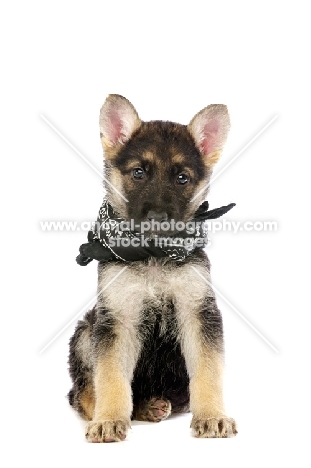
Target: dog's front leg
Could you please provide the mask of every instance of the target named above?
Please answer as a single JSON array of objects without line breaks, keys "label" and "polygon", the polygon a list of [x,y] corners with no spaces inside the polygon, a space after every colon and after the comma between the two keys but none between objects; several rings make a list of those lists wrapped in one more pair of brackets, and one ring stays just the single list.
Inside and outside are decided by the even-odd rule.
[{"label": "dog's front leg", "polygon": [[138,342],[135,328],[129,318],[126,324],[119,320],[114,320],[110,314],[99,311],[93,334],[94,373],[93,382],[95,397],[94,419],[86,426],[86,439],[91,442],[111,442],[124,440],[130,425],[130,420],[133,407],[132,400],[131,382],[138,354]]},{"label": "dog's front leg", "polygon": [[223,352],[222,319],[214,297],[206,297],[200,304],[192,305],[185,312],[185,303],[179,308],[182,348],[190,380],[190,410],[193,414],[191,425],[194,436],[203,438],[218,437],[230,437],[237,433],[235,421],[231,418],[226,418],[224,409],[222,390]]}]

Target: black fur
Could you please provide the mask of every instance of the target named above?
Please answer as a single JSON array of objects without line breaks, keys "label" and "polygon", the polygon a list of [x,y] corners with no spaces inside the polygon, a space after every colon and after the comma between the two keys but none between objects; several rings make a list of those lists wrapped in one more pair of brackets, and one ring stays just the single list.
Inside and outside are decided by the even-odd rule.
[{"label": "black fur", "polygon": [[116,336],[114,332],[115,321],[109,313],[108,309],[104,307],[97,304],[96,311],[96,320],[93,327],[91,335],[91,340],[93,345],[93,349],[96,354],[101,352],[102,349],[109,349],[112,345]]},{"label": "black fur", "polygon": [[143,401],[147,401],[155,396],[165,398],[170,400],[173,412],[178,412],[183,410],[189,405],[189,381],[184,358],[181,353],[180,345],[176,339],[176,336],[170,334],[169,330],[176,330],[173,303],[168,304],[163,302],[163,306],[169,331],[164,334],[161,334],[161,322],[163,319],[163,311],[160,309],[145,309],[144,316],[139,331],[143,341],[143,347],[136,367],[132,384],[134,407],[139,405]]}]

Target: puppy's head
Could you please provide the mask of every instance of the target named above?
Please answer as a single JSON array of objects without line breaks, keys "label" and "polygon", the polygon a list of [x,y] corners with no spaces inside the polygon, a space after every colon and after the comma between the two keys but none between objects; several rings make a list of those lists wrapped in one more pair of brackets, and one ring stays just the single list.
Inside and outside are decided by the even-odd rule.
[{"label": "puppy's head", "polygon": [[[101,139],[105,155],[105,185],[108,200],[117,213],[126,220],[134,219],[136,225],[151,219],[161,222],[170,220],[186,222],[190,220],[200,204],[205,200],[208,192],[208,184],[213,168],[219,157],[230,127],[230,119],[225,105],[211,105],[198,112],[187,126],[170,122],[160,121],[142,122],[133,106],[125,97],[117,95],[109,95],[101,109],[100,116],[100,125]],[[200,196],[191,201],[200,191]]]}]

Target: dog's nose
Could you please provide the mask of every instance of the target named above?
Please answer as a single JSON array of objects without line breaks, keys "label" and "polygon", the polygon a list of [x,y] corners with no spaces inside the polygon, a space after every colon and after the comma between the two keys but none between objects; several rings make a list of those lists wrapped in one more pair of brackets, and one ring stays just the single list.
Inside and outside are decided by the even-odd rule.
[{"label": "dog's nose", "polygon": [[151,221],[153,220],[158,222],[162,222],[167,221],[168,217],[167,213],[163,212],[156,212],[152,210],[150,210],[147,215],[148,220]]}]

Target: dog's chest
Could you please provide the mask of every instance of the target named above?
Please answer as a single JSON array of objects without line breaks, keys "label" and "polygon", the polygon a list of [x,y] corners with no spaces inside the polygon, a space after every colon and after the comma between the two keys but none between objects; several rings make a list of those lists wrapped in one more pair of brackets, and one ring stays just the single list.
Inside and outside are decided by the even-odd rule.
[{"label": "dog's chest", "polygon": [[159,262],[151,261],[147,264],[140,262],[132,263],[128,265],[116,264],[112,264],[106,267],[99,275],[99,291],[102,291],[102,297],[110,311],[114,311],[120,316],[126,316],[133,319],[139,316],[139,312],[143,309],[148,308],[163,308],[165,305],[172,302],[180,314],[187,314],[203,300],[207,295],[213,295],[208,283],[209,279],[209,272],[202,266],[196,264],[195,271],[190,263],[176,267],[174,264],[162,264]]}]

